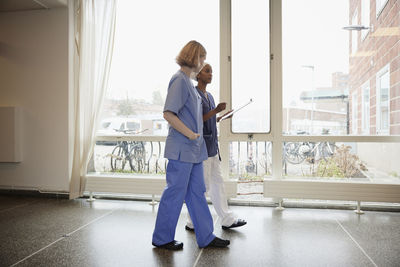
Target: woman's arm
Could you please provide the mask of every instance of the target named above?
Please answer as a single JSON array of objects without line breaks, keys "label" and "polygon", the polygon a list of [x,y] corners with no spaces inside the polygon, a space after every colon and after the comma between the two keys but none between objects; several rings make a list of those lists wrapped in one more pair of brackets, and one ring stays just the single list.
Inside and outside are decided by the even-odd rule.
[{"label": "woman's arm", "polygon": [[[222,115],[218,117],[217,118],[217,122],[219,122],[223,116],[224,116],[229,113],[233,111],[234,110],[231,110]],[[232,118],[233,114],[228,117],[226,118],[228,119]]]},{"label": "woman's arm", "polygon": [[226,103],[224,102],[220,103],[219,103],[216,108],[203,115],[203,121],[206,121],[217,114],[218,113],[224,110],[225,110],[226,106]]},{"label": "woman's arm", "polygon": [[169,111],[165,111],[163,114],[164,119],[175,129],[179,132],[187,137],[191,140],[193,140],[197,139],[200,135],[201,134],[195,133],[186,126],[174,113]]}]

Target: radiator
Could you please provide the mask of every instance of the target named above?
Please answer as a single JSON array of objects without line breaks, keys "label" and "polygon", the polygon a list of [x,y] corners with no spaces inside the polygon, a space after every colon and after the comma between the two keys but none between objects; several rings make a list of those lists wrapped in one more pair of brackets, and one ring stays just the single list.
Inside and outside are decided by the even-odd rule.
[{"label": "radiator", "polygon": [[[85,191],[88,191],[94,194],[97,193],[119,193],[140,194],[161,195],[166,185],[165,176],[144,176],[110,175],[100,174],[102,175],[94,174],[90,174],[86,176],[86,184]],[[232,197],[236,197],[237,193],[237,180],[229,180],[225,182],[225,191],[228,198]]]},{"label": "radiator", "polygon": [[372,183],[353,181],[318,181],[287,179],[283,179],[279,180],[275,179],[264,179],[264,197],[290,198],[305,199],[336,200],[374,202],[381,202],[400,203],[400,183]]}]

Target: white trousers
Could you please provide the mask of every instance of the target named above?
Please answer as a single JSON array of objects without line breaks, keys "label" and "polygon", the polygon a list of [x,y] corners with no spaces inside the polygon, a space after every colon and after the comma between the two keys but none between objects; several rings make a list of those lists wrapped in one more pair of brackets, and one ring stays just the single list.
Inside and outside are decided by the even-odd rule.
[{"label": "white trousers", "polygon": [[[233,224],[237,219],[236,215],[231,211],[229,210],[226,196],[224,186],[221,169],[220,161],[218,155],[209,158],[203,162],[204,174],[204,180],[206,188],[206,193],[210,198],[216,212],[220,218],[222,226],[229,226]],[[188,215],[187,225],[193,229],[193,225],[190,216]]]}]

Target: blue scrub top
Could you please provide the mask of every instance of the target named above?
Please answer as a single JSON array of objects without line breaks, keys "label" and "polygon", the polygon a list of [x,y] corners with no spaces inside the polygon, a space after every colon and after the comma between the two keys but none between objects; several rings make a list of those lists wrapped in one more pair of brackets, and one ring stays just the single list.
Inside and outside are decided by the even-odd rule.
[{"label": "blue scrub top", "polygon": [[[216,114],[209,119],[203,123],[203,134],[206,144],[208,155],[208,157],[214,157],[218,152],[218,141],[216,121]],[[215,104],[212,94],[206,91],[208,98],[206,96],[201,90],[196,87],[196,88],[202,99],[202,110],[203,115],[216,108]]]},{"label": "blue scrub top", "polygon": [[170,159],[193,163],[200,163],[208,158],[206,145],[203,136],[202,102],[200,96],[197,92],[188,76],[182,71],[180,70],[175,74],[173,75],[170,81],[167,95],[164,107],[164,112],[167,111],[173,112],[186,126],[194,132],[200,134],[200,137],[195,140],[191,140],[170,126],[168,135],[166,141],[164,157]]}]

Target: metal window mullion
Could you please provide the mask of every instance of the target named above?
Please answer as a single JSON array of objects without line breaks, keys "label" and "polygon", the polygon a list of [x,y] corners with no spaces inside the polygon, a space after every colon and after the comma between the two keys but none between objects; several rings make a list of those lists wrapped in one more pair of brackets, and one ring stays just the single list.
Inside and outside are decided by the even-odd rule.
[{"label": "metal window mullion", "polygon": [[270,78],[271,84],[270,88],[271,96],[271,113],[274,116],[270,116],[271,120],[272,148],[272,177],[275,179],[282,179],[282,149],[283,145],[282,132],[282,93],[283,89],[282,84],[282,2],[274,0],[275,1],[270,0],[270,51],[271,55],[270,59]]},{"label": "metal window mullion", "polygon": [[[230,59],[231,55],[231,0],[220,0],[220,88],[220,102],[227,102],[227,110],[231,110],[231,63]],[[220,129],[219,136],[219,145],[221,160],[221,167],[222,175],[225,180],[229,179],[229,144],[230,140],[228,138],[230,134],[231,120],[228,121],[219,125]]]}]

